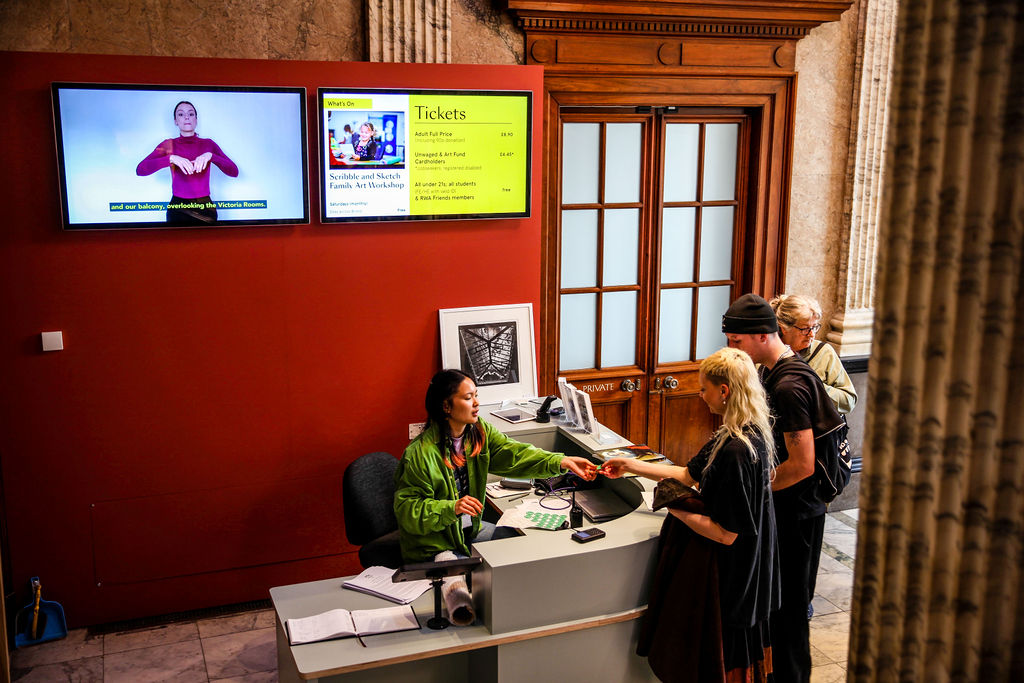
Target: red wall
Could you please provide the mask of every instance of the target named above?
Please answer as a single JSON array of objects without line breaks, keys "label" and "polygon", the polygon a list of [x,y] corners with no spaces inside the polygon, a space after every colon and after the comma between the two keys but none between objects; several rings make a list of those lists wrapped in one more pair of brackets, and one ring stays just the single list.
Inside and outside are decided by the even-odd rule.
[{"label": "red wall", "polygon": [[[355,552],[344,537],[339,481],[346,465],[363,453],[381,449],[399,455],[407,442],[408,423],[421,420],[425,383],[440,364],[438,308],[529,302],[539,305],[540,218],[540,150],[533,144],[533,219],[324,225],[317,222],[315,94],[317,86],[533,89],[535,141],[540,139],[542,70],[534,67],[408,65],[0,53],[0,127],[3,131],[0,246],[0,443],[7,542],[4,562],[14,607],[27,603],[29,577],[40,576],[46,598],[62,602],[72,626],[265,598],[269,587],[357,572]],[[306,226],[64,233],[60,220],[49,84],[58,81],[304,86],[307,90],[312,224]],[[39,332],[63,330],[65,350],[42,353]]]}]

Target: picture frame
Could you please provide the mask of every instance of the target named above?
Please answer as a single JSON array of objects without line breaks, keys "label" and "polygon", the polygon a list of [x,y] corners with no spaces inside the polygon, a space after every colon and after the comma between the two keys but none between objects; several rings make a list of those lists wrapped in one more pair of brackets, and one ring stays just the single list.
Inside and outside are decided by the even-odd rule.
[{"label": "picture frame", "polygon": [[574,394],[574,387],[563,379],[565,378],[560,378],[558,384],[560,396],[565,413],[564,414],[565,420],[569,425],[576,426],[580,426],[579,415],[576,409]]},{"label": "picture frame", "polygon": [[591,400],[590,395],[574,386],[570,385],[573,390],[575,406],[579,416],[579,425],[585,432],[597,438],[600,428],[595,416]]},{"label": "picture frame", "polygon": [[440,337],[443,368],[461,369],[476,380],[480,404],[493,404],[508,400],[523,400],[536,397],[537,387],[532,303],[439,309]]}]

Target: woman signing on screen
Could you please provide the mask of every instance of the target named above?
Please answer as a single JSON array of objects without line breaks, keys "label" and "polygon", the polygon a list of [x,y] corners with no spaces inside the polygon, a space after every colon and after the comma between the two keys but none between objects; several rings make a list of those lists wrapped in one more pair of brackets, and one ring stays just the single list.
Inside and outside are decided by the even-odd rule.
[{"label": "woman signing on screen", "polygon": [[371,161],[376,160],[376,156],[378,144],[374,137],[376,132],[373,124],[368,121],[360,125],[358,136],[353,138],[353,145],[354,151],[351,157],[353,160],[364,161]]},{"label": "woman signing on screen", "polygon": [[406,449],[396,470],[394,508],[399,527],[400,544],[404,561],[408,563],[431,561],[446,550],[468,557],[470,544],[493,539],[496,526],[481,519],[488,473],[519,478],[552,477],[566,469],[587,480],[596,478],[596,466],[585,459],[548,452],[531,445],[515,441],[478,417],[479,406],[476,384],[470,376],[458,370],[443,370],[434,375],[426,392],[425,405],[427,416],[426,428]]},{"label": "woman signing on screen", "polygon": [[164,168],[170,168],[172,184],[172,194],[167,210],[167,223],[177,225],[194,225],[214,223],[217,219],[216,207],[210,196],[210,163],[214,164],[227,176],[238,177],[238,169],[213,140],[199,137],[196,133],[197,123],[197,110],[191,102],[181,101],[174,108],[174,122],[179,131],[179,137],[163,140],[137,167],[137,176],[146,176]]},{"label": "woman signing on screen", "polygon": [[[704,505],[704,514],[671,508],[661,531],[662,550],[680,522],[713,543],[717,564],[721,625],[722,658],[726,680],[761,681],[771,671],[769,613],[779,607],[780,581],[771,480],[775,463],[774,444],[765,394],[752,361],[742,350],[724,348],[701,361],[699,376],[700,396],[712,412],[722,416],[723,425],[684,467],[656,464],[621,458],[610,459],[601,466],[601,473],[614,478],[629,472],[657,480],[670,477],[690,486],[699,486]],[[644,627],[653,634],[649,652],[651,667],[662,680],[692,679],[679,670],[684,659],[682,643],[671,641],[671,632],[677,622],[698,619],[687,612],[689,599],[682,604],[657,605],[655,623]],[[664,585],[686,568],[663,566],[672,553],[661,552],[650,602],[673,590]],[[682,593],[691,596],[698,587],[686,585]],[[660,632],[668,642],[656,642]]]}]

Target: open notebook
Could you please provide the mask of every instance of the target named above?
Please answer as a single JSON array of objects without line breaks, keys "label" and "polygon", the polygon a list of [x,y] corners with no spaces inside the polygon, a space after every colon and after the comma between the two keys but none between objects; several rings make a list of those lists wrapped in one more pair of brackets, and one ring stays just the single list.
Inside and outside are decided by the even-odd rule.
[{"label": "open notebook", "polygon": [[295,645],[334,639],[418,629],[419,625],[412,607],[408,605],[365,610],[334,609],[323,613],[307,617],[287,619],[285,625],[291,645]]}]

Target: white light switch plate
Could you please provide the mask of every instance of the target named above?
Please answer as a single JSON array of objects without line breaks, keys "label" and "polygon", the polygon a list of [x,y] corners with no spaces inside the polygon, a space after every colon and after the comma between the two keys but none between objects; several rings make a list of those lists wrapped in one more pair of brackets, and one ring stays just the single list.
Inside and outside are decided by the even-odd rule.
[{"label": "white light switch plate", "polygon": [[41,332],[42,351],[56,351],[63,350],[63,339],[61,331],[52,331],[50,332]]}]

